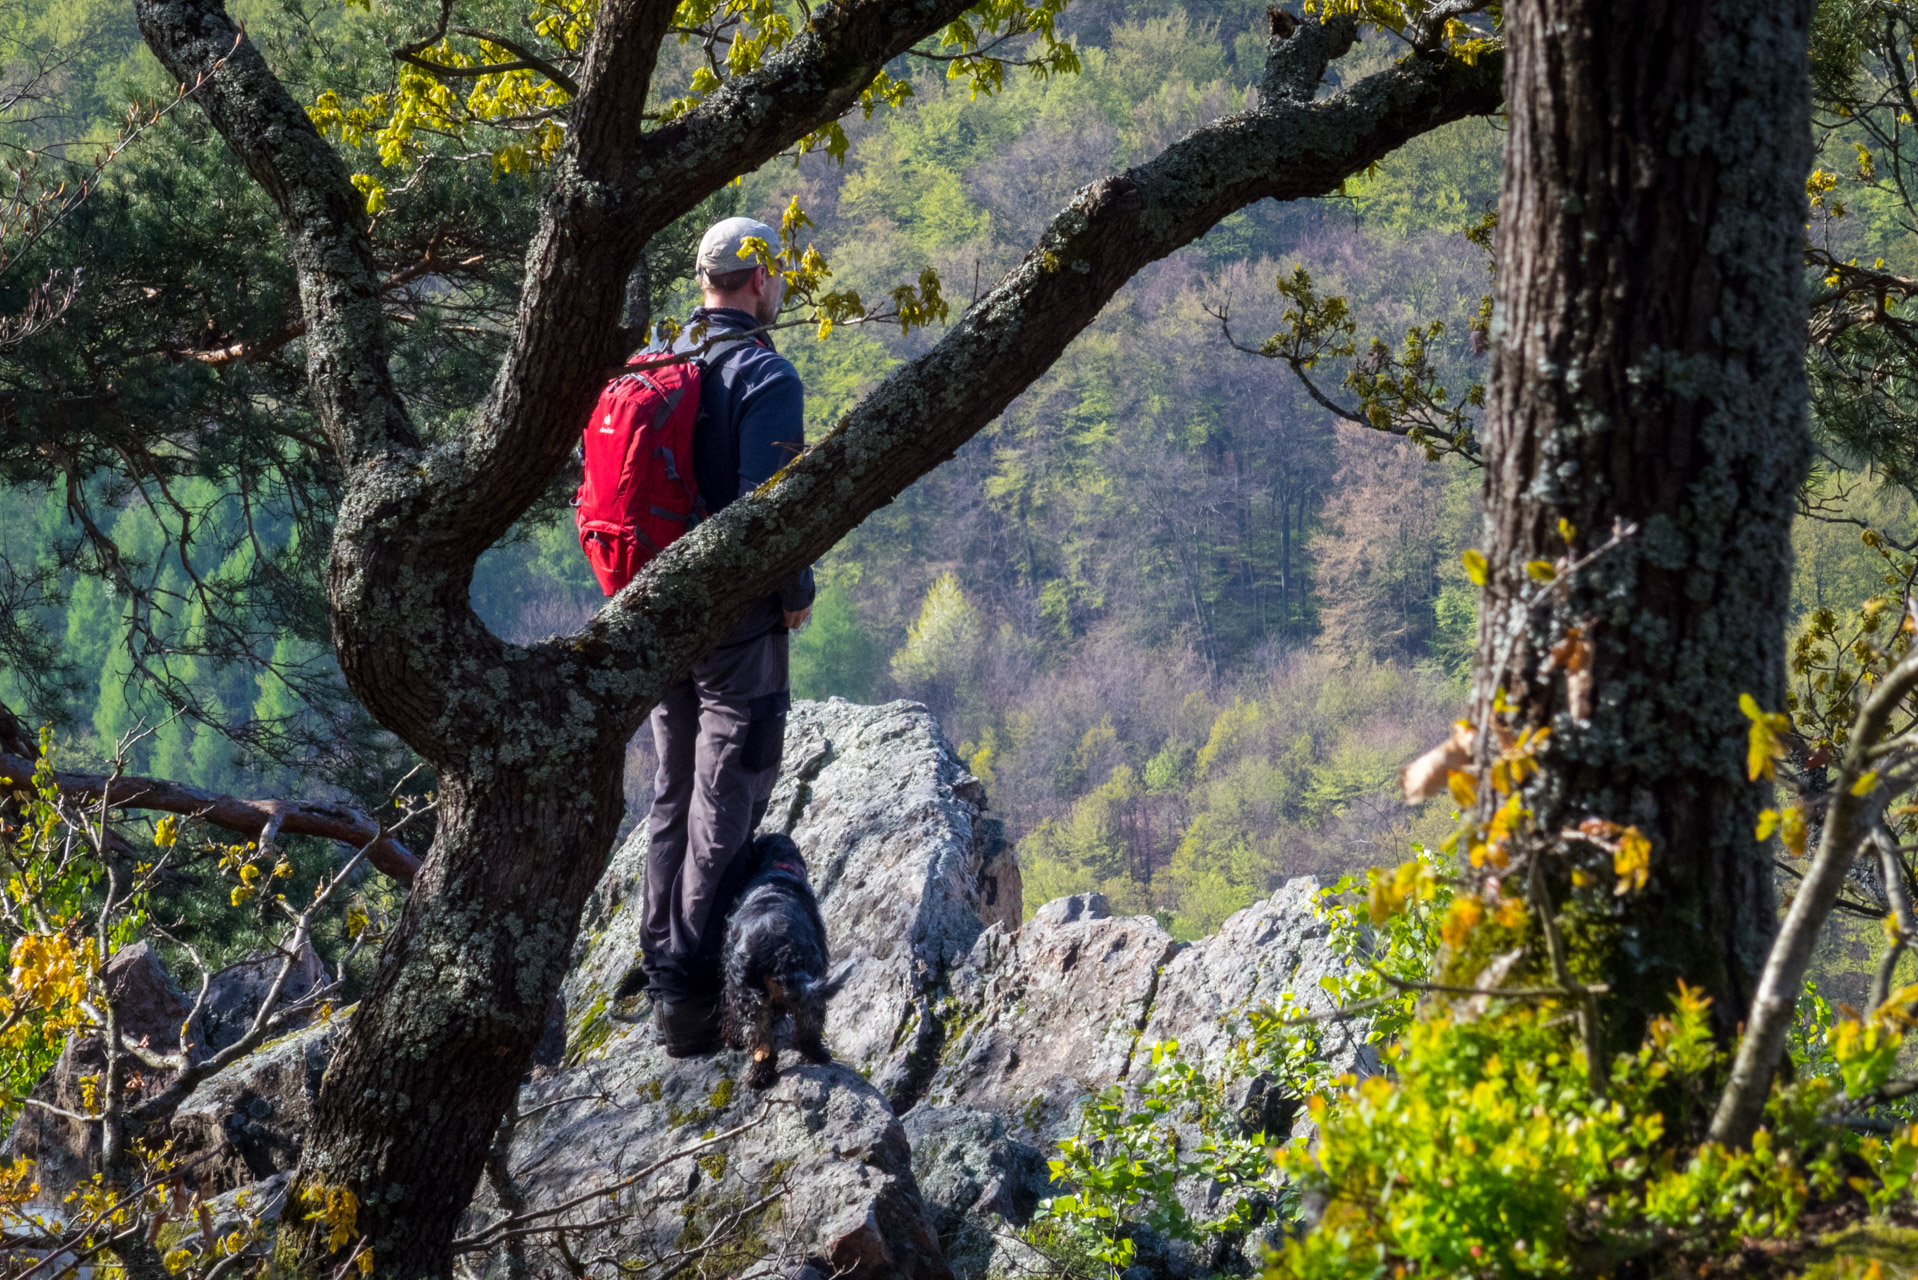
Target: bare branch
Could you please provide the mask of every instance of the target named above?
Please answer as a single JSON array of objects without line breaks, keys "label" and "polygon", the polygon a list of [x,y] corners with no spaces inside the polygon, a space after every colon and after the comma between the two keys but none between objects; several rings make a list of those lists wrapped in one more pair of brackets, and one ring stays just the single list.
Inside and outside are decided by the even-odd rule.
[{"label": "bare branch", "polygon": [[[392,837],[384,835],[379,823],[349,805],[320,801],[244,800],[161,779],[61,772],[54,776],[62,794],[80,802],[102,803],[112,808],[152,810],[201,819],[225,830],[259,840],[268,830],[330,839],[357,847],[373,841],[367,860],[385,874],[405,884],[411,884],[420,860]],[[29,758],[0,752],[0,777],[12,777],[18,785],[33,775],[35,765]]]},{"label": "bare branch", "polygon": [[1858,782],[1868,771],[1870,749],[1878,742],[1899,705],[1918,685],[1918,651],[1912,652],[1888,673],[1860,710],[1829,793],[1830,803],[1816,854],[1770,950],[1731,1073],[1710,1127],[1711,1141],[1742,1147],[1758,1124],[1774,1071],[1782,1054],[1813,945],[1836,900],[1861,839],[1860,826],[1872,823],[1892,789],[1888,779],[1860,794],[1854,794]]}]

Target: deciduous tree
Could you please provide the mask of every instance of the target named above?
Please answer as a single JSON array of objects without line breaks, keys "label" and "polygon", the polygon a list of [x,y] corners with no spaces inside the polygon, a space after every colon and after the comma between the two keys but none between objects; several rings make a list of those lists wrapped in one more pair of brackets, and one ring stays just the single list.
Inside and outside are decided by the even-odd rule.
[{"label": "deciduous tree", "polygon": [[[1537,768],[1519,794],[1548,865],[1554,917],[1611,992],[1601,1004],[1611,1046],[1636,1044],[1648,1013],[1665,1010],[1680,979],[1711,994],[1721,1036],[1743,1018],[1775,919],[1768,864],[1752,835],[1764,792],[1747,774],[1741,693],[1770,710],[1782,705],[1792,517],[1807,462],[1803,253],[1810,143],[1806,0],[1685,0],[1675,3],[1540,0],[1508,10],[1508,137],[1497,243],[1498,293],[1491,334],[1494,367],[1484,437],[1487,547],[1473,706],[1481,767],[1505,756],[1507,781]],[[1629,867],[1639,847],[1613,843],[1605,824],[1634,825],[1650,842],[1648,868]],[[1568,576],[1565,569],[1618,532],[1618,543]],[[1507,798],[1482,785],[1481,818]],[[1481,856],[1490,872],[1506,862],[1497,849]]]}]

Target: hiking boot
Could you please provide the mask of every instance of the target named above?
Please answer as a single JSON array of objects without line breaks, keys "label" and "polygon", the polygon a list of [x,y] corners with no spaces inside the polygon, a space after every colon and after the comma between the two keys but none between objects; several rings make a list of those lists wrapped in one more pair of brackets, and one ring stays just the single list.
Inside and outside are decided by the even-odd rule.
[{"label": "hiking boot", "polygon": [[669,1058],[683,1058],[709,1055],[723,1048],[720,1015],[720,1003],[717,995],[668,1001],[661,1000],[654,1002],[654,1018],[660,1042]]}]

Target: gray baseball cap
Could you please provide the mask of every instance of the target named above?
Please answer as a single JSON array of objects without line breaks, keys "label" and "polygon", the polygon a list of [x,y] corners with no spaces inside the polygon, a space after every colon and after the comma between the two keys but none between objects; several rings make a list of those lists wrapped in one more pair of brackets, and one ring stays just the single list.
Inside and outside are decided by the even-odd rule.
[{"label": "gray baseball cap", "polygon": [[758,264],[756,257],[740,257],[740,249],[748,238],[759,238],[776,253],[780,243],[778,232],[765,223],[747,217],[730,217],[715,224],[702,236],[697,257],[697,273],[702,277],[747,269]]}]

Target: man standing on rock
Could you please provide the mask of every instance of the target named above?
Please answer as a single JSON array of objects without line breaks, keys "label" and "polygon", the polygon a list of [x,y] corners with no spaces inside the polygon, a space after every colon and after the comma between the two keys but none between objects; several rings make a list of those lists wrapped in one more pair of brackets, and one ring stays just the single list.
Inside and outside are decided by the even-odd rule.
[{"label": "man standing on rock", "polygon": [[[658,761],[645,880],[643,966],[661,1043],[671,1057],[697,1056],[719,1050],[720,947],[726,908],[751,873],[741,856],[765,812],[779,768],[789,696],[787,635],[807,620],[814,592],[809,568],[755,605],[734,631],[661,699],[651,717]],[[794,366],[776,351],[764,327],[774,321],[782,302],[784,279],[740,254],[748,237],[776,246],[779,234],[762,222],[736,217],[717,222],[702,238],[696,262],[705,305],[695,311],[673,349],[701,353],[701,397],[693,443],[694,479],[711,514],[765,482],[803,447],[803,388]]]}]

